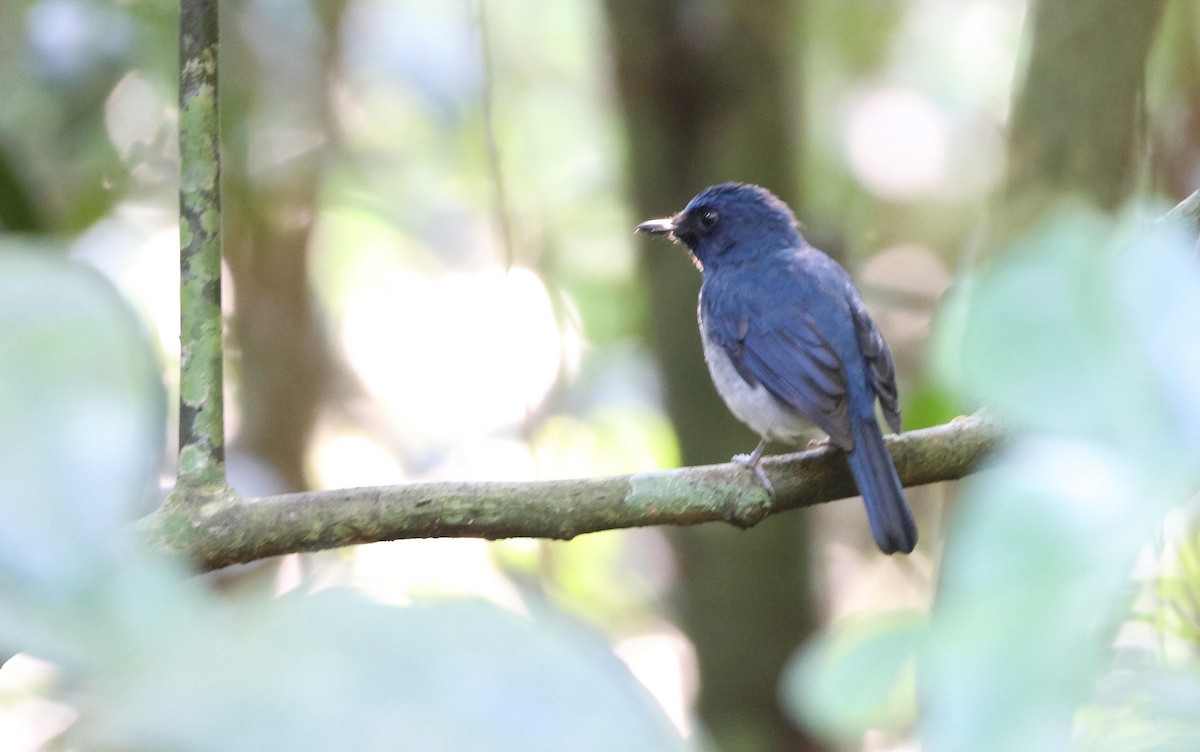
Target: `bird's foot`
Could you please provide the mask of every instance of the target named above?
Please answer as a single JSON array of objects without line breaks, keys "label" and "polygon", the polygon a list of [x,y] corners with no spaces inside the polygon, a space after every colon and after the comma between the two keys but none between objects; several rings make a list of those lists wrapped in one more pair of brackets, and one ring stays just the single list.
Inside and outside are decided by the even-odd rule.
[{"label": "bird's foot", "polygon": [[774,492],[773,487],[761,464],[761,457],[756,457],[752,454],[737,454],[732,457],[731,461],[742,465],[754,471],[769,496],[774,496]]},{"label": "bird's foot", "polygon": [[828,448],[832,444],[830,437],[827,436],[819,439],[811,439],[806,446],[806,450],[811,450]]},{"label": "bird's foot", "polygon": [[728,519],[731,523],[743,529],[751,527],[767,516],[771,510],[774,493],[773,486],[761,465],[761,455],[766,442],[762,442],[752,453],[735,455],[731,460],[753,470],[766,494],[754,493],[744,494],[740,496],[730,509]]}]

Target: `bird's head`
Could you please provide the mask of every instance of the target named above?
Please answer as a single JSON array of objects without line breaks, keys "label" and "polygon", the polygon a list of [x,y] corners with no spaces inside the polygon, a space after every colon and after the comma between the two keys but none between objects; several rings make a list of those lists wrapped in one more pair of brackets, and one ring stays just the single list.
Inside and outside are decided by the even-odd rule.
[{"label": "bird's head", "polygon": [[745,260],[802,243],[796,219],[787,205],[768,190],[757,185],[738,183],[724,183],[706,189],[693,198],[683,210],[671,217],[643,222],[636,227],[637,232],[667,235],[673,240],[684,243],[690,250],[701,268],[733,260]]}]

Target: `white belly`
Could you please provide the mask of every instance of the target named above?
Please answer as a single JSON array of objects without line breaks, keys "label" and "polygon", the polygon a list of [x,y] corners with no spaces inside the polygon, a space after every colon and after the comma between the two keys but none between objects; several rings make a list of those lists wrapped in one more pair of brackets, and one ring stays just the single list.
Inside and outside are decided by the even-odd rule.
[{"label": "white belly", "polygon": [[702,327],[702,340],[704,353],[714,384],[730,410],[736,417],[765,439],[794,444],[814,432],[811,424],[770,394],[761,383],[751,386],[744,380],[723,348],[710,342]]}]

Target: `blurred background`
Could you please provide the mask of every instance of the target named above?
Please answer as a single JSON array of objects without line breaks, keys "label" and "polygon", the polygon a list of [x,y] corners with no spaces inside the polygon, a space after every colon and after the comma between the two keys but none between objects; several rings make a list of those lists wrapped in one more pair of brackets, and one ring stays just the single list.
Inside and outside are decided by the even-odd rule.
[{"label": "blurred background", "polygon": [[[809,240],[851,269],[897,360],[906,431],[945,422],[965,408],[926,369],[931,323],[943,293],[997,247],[1061,204],[1084,202],[1112,211],[1133,196],[1175,202],[1200,185],[1200,7],[1193,2],[1006,0],[608,0],[604,2],[353,0],[225,2],[221,44],[228,455],[231,484],[245,495],[431,480],[515,480],[601,475],[724,461],[756,442],[712,391],[695,328],[696,272],[683,249],[634,237],[637,221],[672,213],[706,185],[731,179],[764,184],[794,207]],[[565,610],[601,631],[687,739],[725,752],[840,748],[805,731],[779,700],[779,676],[796,648],[829,625],[866,614],[930,608],[956,488],[951,484],[909,490],[922,538],[913,556],[887,558],[875,551],[860,502],[845,501],[774,517],[745,533],[725,526],[601,533],[570,541],[406,541],[283,559],[224,576],[225,588],[279,591],[344,582],[394,604],[431,594],[478,596],[517,610],[534,601]],[[0,11],[0,233],[54,242],[45,249],[97,267],[135,304],[156,343],[171,406],[178,381],[177,6],[160,0],[8,0]],[[915,749],[902,724],[844,748]],[[173,476],[175,422],[170,423],[164,488]]]}]

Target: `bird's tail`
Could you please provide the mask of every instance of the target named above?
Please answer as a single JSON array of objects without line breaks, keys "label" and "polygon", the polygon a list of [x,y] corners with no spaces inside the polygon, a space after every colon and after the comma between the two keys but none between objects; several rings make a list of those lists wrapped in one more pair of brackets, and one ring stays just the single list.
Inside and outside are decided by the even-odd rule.
[{"label": "bird's tail", "polygon": [[851,418],[855,447],[848,455],[850,468],[864,502],[874,538],[880,549],[887,554],[898,552],[909,553],[914,549],[917,539],[917,530],[901,484],[877,421],[873,417],[864,419]]}]

